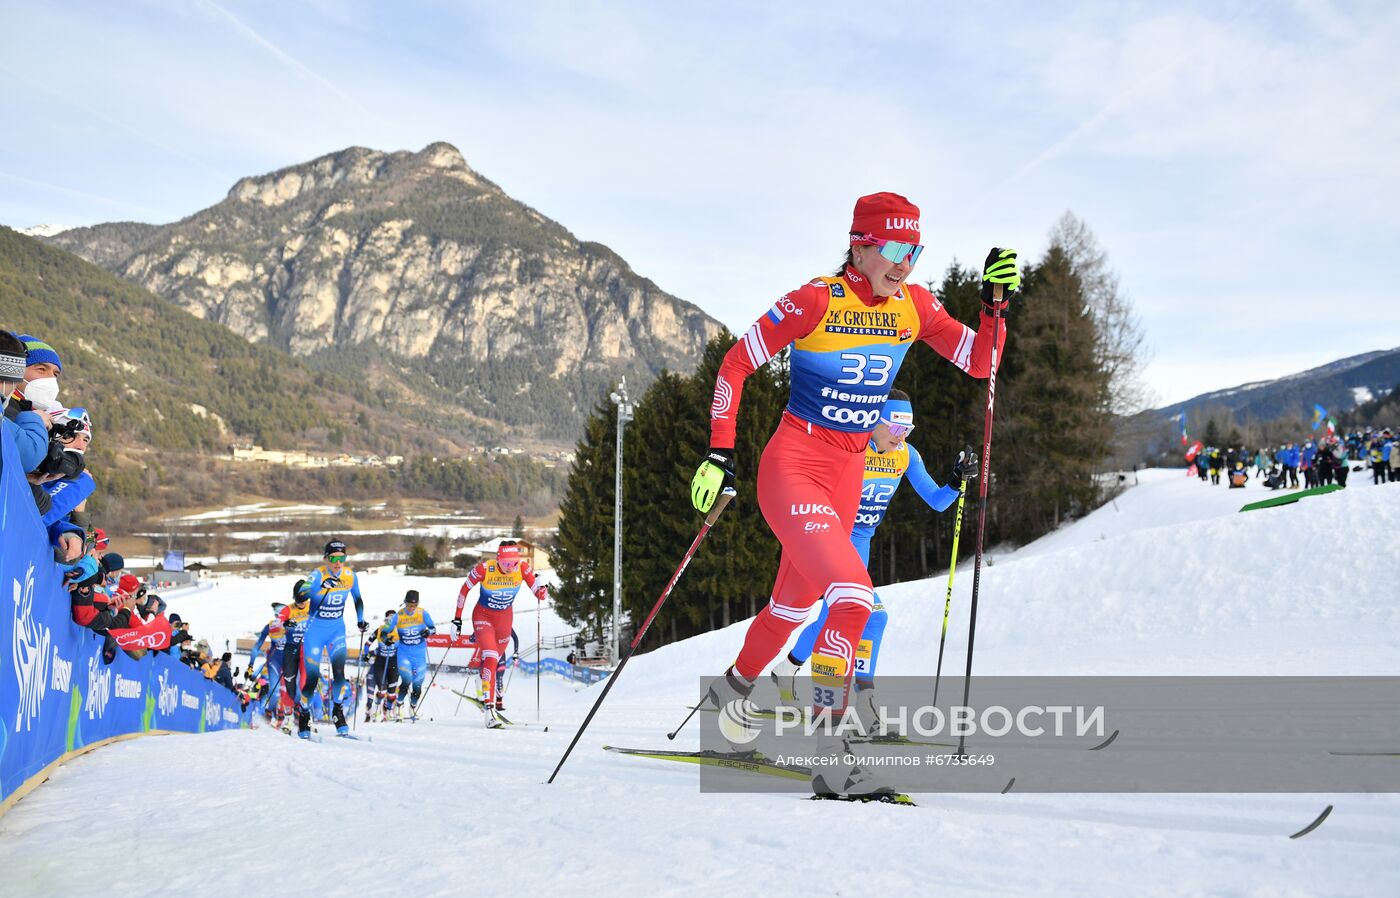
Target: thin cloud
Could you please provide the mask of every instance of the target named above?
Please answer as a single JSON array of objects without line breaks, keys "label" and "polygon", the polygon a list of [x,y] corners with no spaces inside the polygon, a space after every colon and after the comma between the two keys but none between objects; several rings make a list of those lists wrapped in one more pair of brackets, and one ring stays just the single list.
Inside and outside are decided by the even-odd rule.
[{"label": "thin cloud", "polygon": [[213,0],[199,0],[198,5],[224,21],[237,33],[255,44],[270,54],[280,63],[301,76],[315,82],[366,116],[370,114],[360,103],[329,80],[280,48],[231,12]]},{"label": "thin cloud", "polygon": [[[1177,55],[1146,74],[1135,79],[1120,91],[1113,95],[1090,116],[1032,158],[1008,178],[1004,183],[1014,183],[1033,171],[1046,161],[1060,154],[1124,108],[1131,99],[1145,87],[1177,68],[1192,56],[1192,52],[1188,51]],[[1232,16],[1220,23],[1225,30],[1247,15],[1252,15],[1262,4],[1262,0],[1243,6]]]}]

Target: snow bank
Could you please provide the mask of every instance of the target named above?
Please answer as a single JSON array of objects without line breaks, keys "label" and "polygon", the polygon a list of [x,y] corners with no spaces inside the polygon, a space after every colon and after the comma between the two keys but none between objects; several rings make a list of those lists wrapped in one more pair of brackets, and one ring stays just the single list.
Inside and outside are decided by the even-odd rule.
[{"label": "snow bank", "polygon": [[[739,647],[744,623],[636,657],[554,785],[542,785],[598,691],[544,678],[537,712],[534,681],[517,677],[507,698],[514,716],[542,724],[489,732],[442,685],[432,691],[424,723],[364,726],[375,742],[306,744],[266,731],[143,740],[69,764],[0,822],[0,894],[84,895],[105,885],[123,894],[244,894],[249,888],[322,889],[338,881],[421,896],[462,894],[479,885],[480,863],[488,856],[495,886],[512,891],[806,897],[831,894],[1046,895],[1352,895],[1400,893],[1400,802],[1392,795],[976,795],[924,797],[919,809],[803,802],[790,795],[701,795],[689,769],[604,754],[600,745],[677,746],[664,738],[696,695],[699,676],[723,671]],[[1239,515],[1238,507],[1263,492],[1212,487],[1173,472],[1150,472],[1113,504],[1017,552],[995,552],[981,584],[976,670],[981,673],[1390,674],[1400,660],[1393,595],[1400,568],[1400,487],[1363,485],[1279,508]],[[934,664],[945,579],[881,588],[891,617],[880,672],[928,673]],[[290,587],[291,576],[221,585],[177,607],[203,633],[237,634]],[[417,587],[436,618],[450,610],[456,582],[370,572],[364,579],[373,615]],[[958,571],[945,671],[962,668],[971,571]],[[309,845],[348,847],[347,854],[290,850],[287,833],[304,834]],[[1331,803],[1337,808],[1325,824],[1302,840],[1287,839]],[[394,848],[393,857],[355,851],[361,841]],[[93,820],[117,838],[92,838]]]}]

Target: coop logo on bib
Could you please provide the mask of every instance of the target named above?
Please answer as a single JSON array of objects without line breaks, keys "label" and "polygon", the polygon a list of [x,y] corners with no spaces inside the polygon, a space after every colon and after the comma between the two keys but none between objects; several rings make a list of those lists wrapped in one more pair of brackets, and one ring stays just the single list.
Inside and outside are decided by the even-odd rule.
[{"label": "coop logo on bib", "polygon": [[823,417],[839,424],[851,424],[863,429],[871,429],[879,419],[879,409],[858,410],[832,405],[824,405],[821,411]]}]

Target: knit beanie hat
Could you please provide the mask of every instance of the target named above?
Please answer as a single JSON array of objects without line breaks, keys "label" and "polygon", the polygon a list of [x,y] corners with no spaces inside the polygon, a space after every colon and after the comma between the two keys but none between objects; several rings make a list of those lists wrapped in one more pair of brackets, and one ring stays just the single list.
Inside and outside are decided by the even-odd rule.
[{"label": "knit beanie hat", "polygon": [[902,195],[886,192],[860,197],[855,205],[851,227],[852,243],[861,242],[858,237],[870,238],[920,244],[920,210]]},{"label": "knit beanie hat", "polygon": [[22,334],[18,336],[26,347],[26,365],[31,365],[43,363],[49,363],[55,365],[61,372],[62,368],[60,357],[51,345],[33,336]]}]

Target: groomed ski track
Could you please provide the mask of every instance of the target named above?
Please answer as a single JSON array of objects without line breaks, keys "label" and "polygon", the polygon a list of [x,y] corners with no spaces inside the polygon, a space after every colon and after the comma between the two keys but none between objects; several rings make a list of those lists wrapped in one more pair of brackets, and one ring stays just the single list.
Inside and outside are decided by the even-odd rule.
[{"label": "groomed ski track", "polygon": [[[917,808],[804,801],[793,795],[702,795],[687,765],[609,755],[601,745],[694,749],[696,726],[672,743],[664,739],[697,697],[697,677],[722,671],[739,646],[743,623],[635,658],[553,786],[542,784],[600,687],[586,689],[546,676],[538,727],[532,678],[514,678],[508,713],[529,726],[487,732],[467,702],[453,718],[461,677],[441,676],[419,724],[357,724],[373,743],[328,739],[311,745],[267,729],[193,736],[152,737],[102,749],[67,765],[0,819],[0,896],[321,893],[387,889],[419,896],[498,892],[731,896],[898,895],[1386,895],[1400,893],[1400,797],[1388,795],[922,795]],[[1348,490],[1250,514],[1235,512],[1266,492],[1212,487],[1173,471],[1152,471],[1110,505],[1019,551],[994,551],[982,577],[976,671],[983,674],[1392,674],[1400,670],[1400,488],[1357,482]],[[880,589],[891,615],[880,673],[931,673],[945,578]],[[251,630],[294,578],[233,582],[171,603],[207,637]],[[450,618],[458,582],[368,572],[364,585],[371,620],[413,586],[441,627]],[[944,670],[961,671],[971,570],[959,573]],[[1329,804],[1336,808],[1316,831],[1290,841]],[[533,643],[533,616],[517,617],[522,644]]]}]

